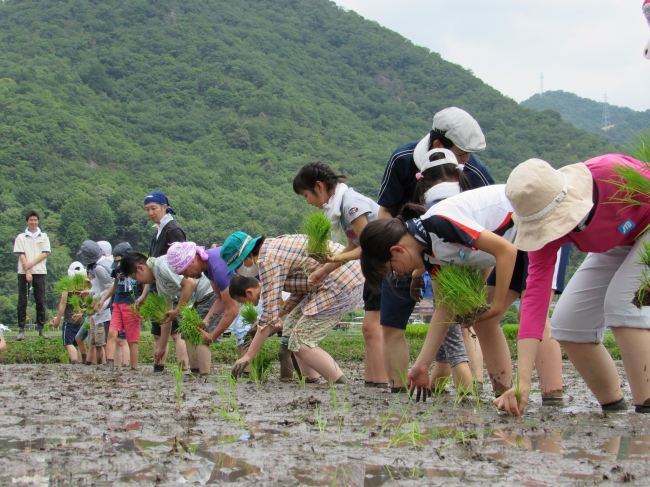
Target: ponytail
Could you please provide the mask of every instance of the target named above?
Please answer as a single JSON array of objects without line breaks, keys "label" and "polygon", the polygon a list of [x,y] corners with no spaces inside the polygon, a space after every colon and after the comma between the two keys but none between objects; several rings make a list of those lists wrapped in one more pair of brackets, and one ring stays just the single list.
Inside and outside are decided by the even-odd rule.
[{"label": "ponytail", "polygon": [[359,237],[360,245],[362,251],[360,259],[361,269],[367,284],[372,290],[379,290],[383,281],[389,273],[385,267],[392,257],[391,248],[398,243],[401,239],[408,232],[403,216],[391,219],[381,219],[370,222],[364,228]]},{"label": "ponytail", "polygon": [[[422,172],[422,176],[418,181],[414,190],[413,197],[413,201],[418,204],[422,205],[426,205],[425,196],[426,192],[432,187],[441,182],[458,181],[461,192],[472,189],[470,181],[464,173],[462,165],[448,164],[442,164],[427,169]],[[430,156],[430,161],[433,161],[444,158],[444,154],[435,153]]]},{"label": "ponytail", "polygon": [[333,191],[338,183],[343,182],[347,177],[344,175],[337,175],[328,164],[318,161],[306,163],[299,171],[293,181],[293,189],[296,194],[301,194],[300,191],[307,191],[314,192],[314,187],[316,186],[316,182],[320,181],[328,192]]}]

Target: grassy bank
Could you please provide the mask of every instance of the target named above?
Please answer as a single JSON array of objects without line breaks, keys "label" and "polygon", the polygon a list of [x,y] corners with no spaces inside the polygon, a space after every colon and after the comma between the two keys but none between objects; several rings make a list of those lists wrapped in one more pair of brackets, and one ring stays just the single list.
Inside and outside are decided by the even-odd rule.
[{"label": "grassy bank", "polygon": [[[35,332],[28,332],[26,340],[19,342],[15,341],[16,333],[5,334],[7,341],[7,350],[0,355],[0,364],[41,363],[68,363],[67,353],[62,345],[59,333],[49,333],[51,340],[40,339]],[[361,362],[364,358],[364,347],[363,338],[359,332],[351,331],[343,332],[335,331],[320,343],[322,348],[330,353],[335,360],[342,363],[349,362]],[[217,344],[211,346],[213,363],[233,364],[238,357],[234,338],[230,337]],[[405,331],[412,361],[416,359],[423,345],[428,325],[412,325]],[[143,332],[139,347],[140,364],[152,364],[153,348],[153,337],[147,332]],[[517,349],[516,340],[518,325],[504,325],[503,329],[507,339],[513,360],[517,359]],[[261,352],[276,361],[280,339],[272,336],[263,347]],[[604,344],[616,361],[621,359],[611,331],[607,331]],[[174,343],[170,340],[168,363],[175,362]]]}]

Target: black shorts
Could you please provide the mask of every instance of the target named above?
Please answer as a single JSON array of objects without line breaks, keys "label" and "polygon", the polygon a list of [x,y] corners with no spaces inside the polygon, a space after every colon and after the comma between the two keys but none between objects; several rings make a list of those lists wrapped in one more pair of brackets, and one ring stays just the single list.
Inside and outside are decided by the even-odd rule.
[{"label": "black shorts", "polygon": [[560,249],[556,263],[552,288],[556,292],[554,293],[560,295],[564,291],[566,272],[568,267],[570,254],[572,247],[571,243],[563,244]]},{"label": "black shorts", "polygon": [[[518,250],[515,264],[509,287],[509,289],[521,294],[526,287],[526,281],[528,274],[528,260],[527,253]],[[486,286],[496,286],[496,266],[490,274],[486,282]]]},{"label": "black shorts", "polygon": [[416,303],[410,295],[411,278],[407,279],[385,279],[382,284],[381,295],[380,318],[380,323],[383,326],[405,330]]},{"label": "black shorts", "polygon": [[[157,323],[152,323],[151,331],[152,335],[157,336],[161,336],[161,329],[159,324]],[[178,328],[178,322],[176,319],[172,322],[171,335],[177,334],[179,333]]]},{"label": "black shorts", "polygon": [[364,308],[365,311],[380,311],[381,301],[381,292],[377,292],[372,290],[365,282],[364,284],[363,294]]}]

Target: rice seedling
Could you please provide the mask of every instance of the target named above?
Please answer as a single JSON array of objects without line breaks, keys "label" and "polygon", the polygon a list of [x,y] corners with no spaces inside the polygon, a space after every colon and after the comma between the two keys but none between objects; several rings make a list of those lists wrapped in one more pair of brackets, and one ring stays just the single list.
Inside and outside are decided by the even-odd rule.
[{"label": "rice seedling", "polygon": [[76,294],[70,294],[67,300],[67,304],[71,305],[75,314],[83,312],[82,311],[82,301],[80,296]]},{"label": "rice seedling", "polygon": [[170,310],[170,307],[166,300],[160,294],[153,292],[148,294],[146,298],[140,307],[136,311],[142,318],[147,319],[155,323],[164,320],[168,311]]},{"label": "rice seedling", "polygon": [[456,395],[454,396],[453,407],[455,409],[470,395],[471,391],[471,386],[466,386],[460,382],[456,389]]},{"label": "rice seedling", "polygon": [[266,379],[270,373],[272,360],[271,357],[263,353],[258,353],[253,360],[250,365],[250,377],[257,385],[261,385]]},{"label": "rice seedling", "polygon": [[432,389],[433,395],[439,396],[445,393],[448,384],[450,380],[450,376],[446,376],[442,377],[437,377],[433,385]]},{"label": "rice seedling", "polygon": [[60,280],[56,282],[54,288],[55,292],[60,293],[66,292],[71,293],[77,291],[86,289],[86,279],[85,275],[81,274],[76,274],[72,276],[63,276]]},{"label": "rice seedling", "polygon": [[436,298],[440,304],[447,308],[453,317],[453,322],[462,325],[472,323],[489,308],[487,301],[487,290],[484,284],[482,272],[477,267],[454,265],[445,265],[440,268],[435,277],[435,284]]},{"label": "rice seedling", "polygon": [[421,447],[429,443],[429,436],[423,432],[421,432],[417,421],[412,421],[414,422],[407,423],[399,427],[389,440],[387,448],[394,446],[401,446],[410,445],[416,447]]},{"label": "rice seedling", "polygon": [[477,410],[480,411],[482,406],[483,402],[481,398],[481,391],[482,383],[479,383],[478,380],[474,379],[472,381],[472,390],[474,398],[474,404]]},{"label": "rice seedling", "polygon": [[640,285],[633,298],[632,302],[636,307],[640,309],[644,306],[650,305],[650,294],[648,291],[650,288],[650,243],[646,242],[643,242],[643,249],[638,252],[640,259],[639,263],[643,264],[644,268],[643,268],[641,276],[639,277]]},{"label": "rice seedling", "polygon": [[90,320],[91,319],[87,318],[84,320],[84,324],[82,325],[82,329],[87,330],[91,329],[90,328]]},{"label": "rice seedling", "polygon": [[338,435],[340,442],[341,430],[345,414],[349,407],[349,403],[346,399],[347,396],[348,386],[347,382],[345,383],[343,391],[342,399],[339,408],[339,403],[337,399],[336,390],[332,381],[330,381],[329,384],[330,389],[330,393],[337,423]]},{"label": "rice seedling", "polygon": [[258,313],[255,305],[251,302],[246,302],[240,309],[240,314],[243,320],[246,324],[253,325],[257,322],[258,317]]},{"label": "rice seedling", "polygon": [[213,411],[219,416],[226,420],[231,421],[248,428],[249,426],[244,419],[239,409],[236,396],[236,380],[231,375],[227,375],[225,379],[221,378],[217,382],[220,405],[217,407],[213,407]]},{"label": "rice seedling", "polygon": [[84,299],[84,306],[87,310],[92,308],[94,299],[95,298],[91,295],[87,295]]},{"label": "rice seedling", "polygon": [[519,372],[516,373],[515,384],[515,395],[517,402],[517,407],[521,406],[520,405],[521,399],[521,388]]},{"label": "rice seedling", "polygon": [[468,433],[461,431],[457,431],[455,435],[450,442],[446,444],[441,447],[441,451],[459,443],[465,446],[469,440],[478,436],[480,432],[474,432]]},{"label": "rice seedling", "polygon": [[638,133],[629,145],[630,152],[632,156],[638,160],[645,162],[650,162],[650,130],[646,130],[648,131]]},{"label": "rice seedling", "polygon": [[323,434],[328,423],[328,422],[325,416],[322,412],[320,408],[320,406],[316,406],[315,410],[314,411],[314,415],[316,422],[320,435],[324,435]]},{"label": "rice seedling", "polygon": [[175,389],[177,401],[177,410],[180,411],[181,407],[182,389],[181,389],[183,377],[183,372],[182,363],[178,363],[176,368],[174,369]]},{"label": "rice seedling", "polygon": [[331,221],[322,213],[316,212],[310,215],[305,220],[302,227],[302,232],[307,238],[307,255],[323,261],[329,253],[329,247],[328,242],[330,238],[331,230]]},{"label": "rice seedling", "polygon": [[182,334],[184,340],[191,345],[197,346],[203,344],[203,336],[199,329],[203,325],[203,321],[194,307],[190,305],[186,304],[181,307],[179,314],[178,329]]},{"label": "rice seedling", "polygon": [[300,373],[294,369],[293,373],[297,380],[300,388],[303,392],[306,388],[306,377],[304,374]]}]

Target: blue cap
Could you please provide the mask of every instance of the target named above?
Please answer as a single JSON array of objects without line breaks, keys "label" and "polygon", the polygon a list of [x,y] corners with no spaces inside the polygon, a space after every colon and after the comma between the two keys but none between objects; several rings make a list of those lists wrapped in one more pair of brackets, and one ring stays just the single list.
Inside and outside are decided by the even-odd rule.
[{"label": "blue cap", "polygon": [[154,203],[161,205],[167,205],[167,209],[166,212],[174,216],[176,213],[170,206],[168,199],[164,193],[158,190],[154,190],[145,197],[144,202],[145,207],[147,204]]}]

